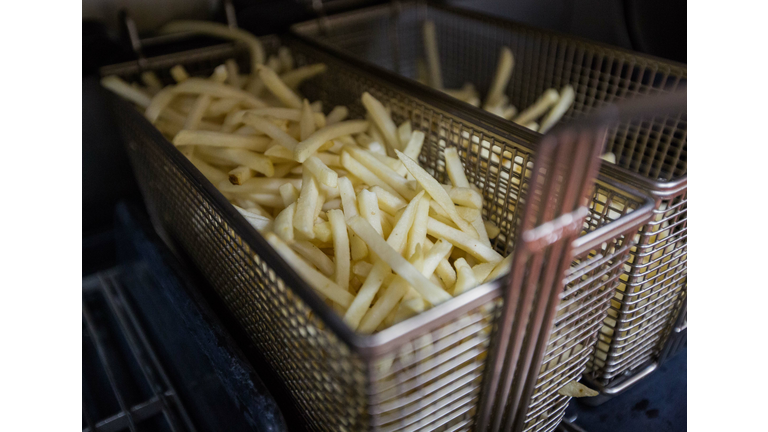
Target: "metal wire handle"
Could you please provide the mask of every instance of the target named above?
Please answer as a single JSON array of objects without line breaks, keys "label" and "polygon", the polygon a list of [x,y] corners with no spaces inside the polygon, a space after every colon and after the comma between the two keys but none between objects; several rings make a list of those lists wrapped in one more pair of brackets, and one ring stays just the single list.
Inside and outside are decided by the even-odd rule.
[{"label": "metal wire handle", "polygon": [[564,276],[573,258],[573,240],[579,235],[588,212],[587,206],[590,191],[600,165],[600,156],[609,126],[627,118],[641,118],[649,113],[660,114],[664,111],[673,111],[685,107],[687,96],[684,89],[671,95],[638,100],[620,107],[610,106],[572,125],[558,128],[543,138],[534,167],[533,175],[520,231],[519,242],[516,246],[504,296],[504,304],[492,343],[492,362],[486,373],[476,430],[503,430],[517,432],[522,430],[531,396],[539,374],[535,366],[541,363],[564,285]]}]

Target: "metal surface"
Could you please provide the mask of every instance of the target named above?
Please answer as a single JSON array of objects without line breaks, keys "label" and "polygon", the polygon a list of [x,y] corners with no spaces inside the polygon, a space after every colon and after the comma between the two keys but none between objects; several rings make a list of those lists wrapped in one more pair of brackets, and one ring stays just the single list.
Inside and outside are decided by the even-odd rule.
[{"label": "metal surface", "polygon": [[[292,392],[308,423],[318,430],[354,430],[471,429],[474,423],[492,326],[501,297],[501,280],[486,284],[375,335],[364,336],[353,333],[222,196],[143,116],[127,103],[113,98],[117,119],[146,202],[156,222],[183,247],[242,324]],[[291,48],[298,65],[325,62],[329,71],[303,85],[300,91],[311,100],[322,100],[326,111],[335,105],[346,105],[354,118],[365,115],[359,96],[366,90],[391,107],[393,119],[397,124],[407,119],[427,136],[419,162],[440,181],[446,180],[442,148],[457,146],[469,180],[481,189],[487,202],[482,214],[503,230],[492,244],[502,254],[512,253],[520,217],[517,210],[524,202],[537,147],[530,133],[505,130],[503,122],[480,122],[461,108],[407,83],[397,84],[391,79],[341,61],[301,41],[288,38],[282,42]],[[612,291],[629,248],[630,234],[644,223],[654,205],[651,197],[604,178],[597,180],[582,231],[587,240],[583,241],[565,280],[551,334],[542,330],[542,338],[550,340],[530,408],[556,425],[568,401],[556,393],[558,389],[581,374]],[[229,44],[147,60],[148,67],[169,83],[168,68],[182,63],[191,74],[206,74],[227,58],[236,58],[242,70],[248,71],[247,54],[237,46]],[[102,74],[118,74],[131,81],[138,79],[137,63],[105,67]],[[267,52],[275,52],[279,39],[263,38]],[[540,370],[539,364],[531,364],[531,371]]]},{"label": "metal surface", "polygon": [[[126,301],[121,286],[112,271],[98,273],[83,280],[83,296],[82,309],[84,329],[84,344],[91,341],[98,355],[99,364],[106,375],[109,385],[121,411],[94,422],[90,409],[84,401],[83,405],[84,431],[119,431],[127,428],[132,431],[140,430],[138,424],[160,414],[164,417],[163,430],[180,431],[196,431],[173,386],[148,341],[134,313]],[[108,318],[104,315],[109,315],[117,322],[120,333],[118,338],[125,341],[144,379],[144,383],[149,389],[151,396],[141,402],[129,404],[125,397],[126,390],[125,377],[118,378],[118,369],[125,366],[124,361],[119,361],[119,342],[110,335],[105,323]],[[96,376],[98,371],[89,371],[84,376],[83,387],[90,380],[95,379],[88,375]],[[94,305],[104,301],[108,307],[96,310],[98,318],[94,312]]]},{"label": "metal surface", "polygon": [[[664,94],[686,86],[688,69],[684,65],[554,32],[537,29],[470,11],[422,2],[400,2],[327,17],[321,27],[316,20],[292,26],[293,32],[341,55],[345,55],[413,80],[417,79],[417,62],[423,58],[422,24],[426,18],[435,22],[444,86],[457,89],[467,82],[474,83],[482,98],[489,87],[494,74],[500,48],[505,45],[512,50],[515,60],[514,71],[506,91],[510,103],[521,110],[530,105],[548,88],[560,89],[567,84],[573,85],[576,93],[575,103],[562,120],[567,123],[610,103],[647,95]],[[652,194],[660,199],[652,220],[640,230],[616,292],[593,358],[589,364],[589,376],[606,385],[629,373],[640,370],[649,361],[657,361],[687,291],[687,118],[685,108],[675,112],[633,117],[610,127],[603,151],[615,153],[617,165],[603,164],[601,173]],[[484,121],[492,121],[500,118],[414,82],[437,98],[451,100]],[[507,128],[524,129],[510,121]]]}]

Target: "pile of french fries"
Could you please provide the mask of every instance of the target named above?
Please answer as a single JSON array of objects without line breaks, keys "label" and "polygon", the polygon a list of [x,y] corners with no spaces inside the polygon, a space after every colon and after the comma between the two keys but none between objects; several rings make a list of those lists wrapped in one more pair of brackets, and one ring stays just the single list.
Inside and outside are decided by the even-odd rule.
[{"label": "pile of french fries", "polygon": [[[540,133],[546,133],[559,121],[572,105],[575,99],[575,91],[571,85],[564,86],[560,92],[552,88],[546,90],[535,103],[518,113],[517,107],[510,104],[508,96],[504,94],[512,74],[514,66],[514,57],[512,51],[506,46],[501,48],[496,71],[487,95],[482,105],[484,110]],[[417,65],[418,80],[451,96],[477,107],[481,107],[481,102],[477,91],[472,83],[465,83],[461,89],[446,89],[443,84],[438,48],[438,42],[434,22],[428,20],[423,23],[423,39],[426,56],[426,63],[419,61]]]},{"label": "pile of french fries", "polygon": [[257,38],[248,38],[211,23],[180,22],[165,27],[175,31],[195,31],[247,42],[253,59],[253,74],[241,74],[234,60],[228,60],[207,78],[191,77],[180,64],[170,71],[176,83],[163,87],[153,71],[142,74],[143,85],[130,84],[115,76],[104,77],[101,84],[136,104],[146,116],[215,186],[345,321],[352,328],[364,334],[379,331],[506,273],[511,263],[492,248],[490,240],[499,234],[499,228],[482,218],[483,198],[478,189],[468,182],[456,149],[449,147],[444,152],[449,184],[440,184],[417,163],[426,135],[406,123],[395,125],[386,107],[368,92],[361,95],[368,119],[347,119],[349,109],[339,105],[324,115],[321,103],[304,100],[296,90],[303,81],[325,71],[325,64],[315,64],[296,68],[290,51],[285,46],[263,63],[263,51]]}]

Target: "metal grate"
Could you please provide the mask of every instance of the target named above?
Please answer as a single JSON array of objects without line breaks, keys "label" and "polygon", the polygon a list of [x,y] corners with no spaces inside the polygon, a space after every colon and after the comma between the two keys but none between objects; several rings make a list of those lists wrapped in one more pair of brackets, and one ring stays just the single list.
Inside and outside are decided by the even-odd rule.
[{"label": "metal grate", "polygon": [[165,372],[160,364],[124,294],[122,286],[116,276],[118,269],[83,278],[83,301],[82,305],[83,327],[83,432],[101,431],[105,432],[125,430],[196,431]]},{"label": "metal grate", "polygon": [[[412,79],[417,79],[417,61],[423,57],[422,24],[426,19],[434,21],[437,33],[444,86],[457,89],[467,82],[473,83],[482,96],[486,93],[494,74],[500,48],[507,45],[515,55],[515,67],[506,93],[511,103],[521,110],[533,103],[545,89],[572,84],[576,93],[575,102],[563,119],[568,122],[615,101],[670,92],[687,85],[687,67],[683,65],[549,31],[542,30],[456,8],[415,2],[398,2],[337,15],[296,25],[291,29],[296,33],[338,53],[372,64]],[[642,366],[657,358],[687,290],[687,208],[686,189],[687,167],[687,115],[683,110],[674,114],[634,118],[609,128],[604,150],[616,154],[617,165],[602,168],[604,173],[655,195],[660,199],[654,219],[641,230],[613,302],[590,368],[590,377],[606,386],[625,373],[641,370]],[[495,116],[455,100],[468,111],[489,119]]]},{"label": "metal grate", "polygon": [[[309,424],[316,430],[411,430],[426,428],[441,430],[472,429],[482,377],[485,371],[489,332],[500,297],[500,281],[486,284],[375,335],[363,336],[353,333],[342,322],[172,145],[133,108],[115,98],[114,105],[139,184],[155,222],[180,242],[288,386]],[[511,134],[491,123],[476,122],[453,105],[437,101],[415,88],[396,85],[388,80],[357,69],[302,42],[286,38],[298,65],[321,61],[328,65],[328,72],[304,84],[301,90],[309,99],[322,101],[327,112],[333,105],[346,105],[354,117],[364,112],[358,97],[366,90],[390,106],[395,122],[410,119],[415,130],[423,130],[427,137],[419,162],[441,181],[446,177],[441,147],[458,146],[469,180],[481,188],[487,202],[483,214],[498,224],[503,232],[493,245],[502,253],[512,252],[519,207],[527,190],[535,149],[529,134]],[[611,267],[626,259],[628,237],[651,211],[650,198],[607,180],[597,181],[595,196],[605,200],[592,202],[584,227],[584,234],[575,244],[576,265],[587,271],[571,273],[568,280],[569,308],[558,316],[560,323],[554,327],[562,353],[571,352],[557,371],[551,368],[541,372],[556,385],[534,391],[536,411],[559,419],[568,399],[537,396],[556,392],[556,387],[578,377],[589,352],[573,347],[588,345],[596,336],[597,325],[603,318],[618,274],[612,276]],[[147,61],[148,67],[161,72],[180,62],[189,70],[203,75],[227,58],[238,58],[244,71],[248,69],[242,51],[231,44]],[[103,74],[116,73],[128,79],[137,77],[138,67],[133,63],[104,68]],[[277,49],[278,38],[263,38],[268,52]]]}]

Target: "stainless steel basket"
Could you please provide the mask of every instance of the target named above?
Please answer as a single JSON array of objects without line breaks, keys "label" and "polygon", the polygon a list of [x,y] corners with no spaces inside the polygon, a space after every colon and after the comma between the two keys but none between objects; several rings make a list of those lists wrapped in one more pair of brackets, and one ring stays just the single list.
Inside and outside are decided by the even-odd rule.
[{"label": "stainless steel basket", "polygon": [[[575,102],[564,118],[565,123],[578,118],[606,104],[639,96],[666,93],[684,86],[687,80],[687,66],[640,54],[451,7],[409,2],[396,2],[295,25],[291,31],[328,49],[413,79],[417,76],[417,60],[423,57],[422,24],[427,18],[435,23],[444,85],[449,88],[459,88],[466,82],[472,82],[481,94],[485,94],[493,78],[500,48],[507,45],[515,55],[514,73],[506,90],[511,104],[521,109],[530,105],[547,89],[572,84],[576,93]],[[616,165],[603,164],[602,173],[659,197],[653,220],[641,229],[611,306],[588,370],[588,378],[602,391],[613,394],[632,377],[639,378],[654,368],[685,298],[687,287],[687,126],[685,110],[669,115],[634,119],[621,123],[609,130],[604,151],[616,154]],[[495,118],[491,114],[454,99],[456,104],[480,117]],[[430,89],[434,96],[449,99],[446,95]],[[520,127],[509,122],[511,128]]]},{"label": "stainless steel basket", "polygon": [[[502,293],[503,280],[488,283],[377,334],[365,336],[352,332],[204,177],[133,106],[113,97],[116,115],[137,178],[149,210],[157,225],[185,250],[250,335],[290,391],[310,426],[318,430],[466,430],[474,427],[483,379],[492,379],[496,371],[488,367],[487,352]],[[493,244],[500,253],[511,254],[533,168],[537,136],[523,131],[509,131],[501,121],[482,121],[453,103],[443,101],[416,87],[348,64],[301,41],[285,37],[298,65],[321,62],[328,66],[327,72],[302,85],[301,92],[312,100],[322,100],[326,110],[335,105],[347,105],[353,117],[364,115],[359,95],[366,90],[390,106],[396,123],[408,119],[427,135],[419,162],[441,181],[446,177],[441,147],[458,146],[469,180],[481,189],[487,201],[483,213],[503,230]],[[649,195],[601,177],[595,183],[580,236],[565,248],[572,248],[573,265],[565,273],[563,290],[553,289],[552,311],[538,338],[543,342],[530,349],[530,368],[535,379],[518,403],[523,409],[526,430],[553,430],[560,421],[569,398],[556,393],[563,385],[580,377],[590,356],[632,240],[632,234],[649,218],[654,202]],[[143,60],[142,65],[170,83],[169,68],[182,63],[191,74],[206,74],[227,58],[237,58],[242,70],[249,70],[245,49],[230,44]],[[105,67],[101,74],[117,74],[129,80],[138,80],[139,64],[135,62]],[[276,37],[262,38],[268,52],[274,52],[280,42]]]}]

